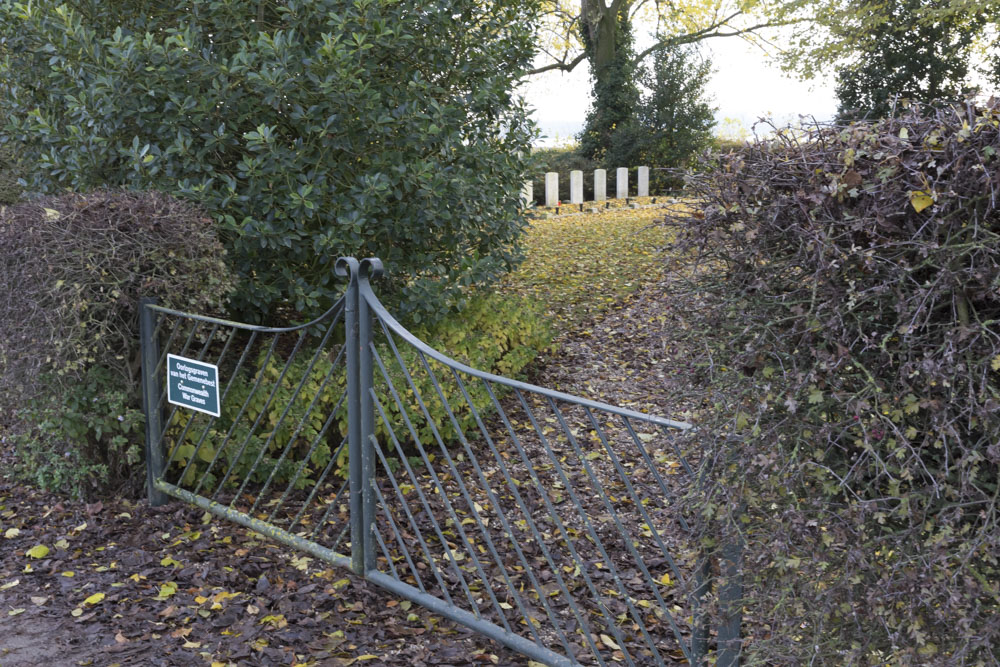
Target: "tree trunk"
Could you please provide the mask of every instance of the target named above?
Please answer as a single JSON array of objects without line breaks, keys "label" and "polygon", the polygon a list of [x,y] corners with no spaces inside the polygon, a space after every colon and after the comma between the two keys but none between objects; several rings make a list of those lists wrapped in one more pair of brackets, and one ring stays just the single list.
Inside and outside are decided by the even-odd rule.
[{"label": "tree trunk", "polygon": [[599,82],[606,76],[608,68],[614,61],[617,50],[617,14],[613,9],[606,6],[603,0],[581,0],[581,15],[583,22],[583,36],[593,76]]}]

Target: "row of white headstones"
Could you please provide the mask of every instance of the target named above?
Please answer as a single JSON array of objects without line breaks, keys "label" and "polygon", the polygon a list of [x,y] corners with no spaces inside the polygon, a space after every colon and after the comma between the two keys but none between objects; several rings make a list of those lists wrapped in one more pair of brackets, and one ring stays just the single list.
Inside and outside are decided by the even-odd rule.
[{"label": "row of white headstones", "polygon": [[[559,174],[555,172],[546,172],[545,177],[545,207],[555,207],[560,203],[559,196]],[[583,187],[583,172],[579,170],[570,171],[570,204],[584,204]],[[607,175],[605,169],[595,169],[594,174],[594,201],[607,201]],[[629,189],[628,184],[629,168],[621,167],[616,169],[616,198],[621,199],[629,198]],[[649,197],[649,166],[639,166],[637,170],[637,197]],[[524,184],[522,191],[522,201],[527,205],[534,201],[533,183],[529,181]]]}]

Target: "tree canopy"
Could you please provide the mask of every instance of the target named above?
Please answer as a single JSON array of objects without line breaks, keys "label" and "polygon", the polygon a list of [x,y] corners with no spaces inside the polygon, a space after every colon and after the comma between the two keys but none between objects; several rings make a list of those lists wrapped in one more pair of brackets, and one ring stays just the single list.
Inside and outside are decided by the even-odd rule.
[{"label": "tree canopy", "polygon": [[[791,28],[786,45],[777,56],[785,68],[809,79],[835,67],[855,62],[859,56],[873,51],[875,41],[883,38],[891,26],[901,26],[900,20],[905,18],[908,33],[907,39],[912,42],[929,39],[940,40],[944,31],[965,31],[971,34],[971,54],[985,61],[991,50],[996,51],[996,30],[1000,15],[1000,0],[922,0],[918,2],[853,2],[849,0],[803,0],[795,6],[789,6],[785,15]],[[905,17],[900,12],[905,7]]]},{"label": "tree canopy", "polygon": [[985,16],[970,16],[946,15],[931,24],[918,21],[919,12],[926,7],[944,3],[925,0],[904,0],[884,8],[873,2],[863,3],[858,12],[886,11],[886,21],[872,27],[864,42],[858,45],[855,59],[837,72],[837,95],[840,102],[839,115],[844,119],[889,116],[896,98],[906,98],[918,101],[958,101],[967,92],[971,50],[975,38],[983,27]]}]

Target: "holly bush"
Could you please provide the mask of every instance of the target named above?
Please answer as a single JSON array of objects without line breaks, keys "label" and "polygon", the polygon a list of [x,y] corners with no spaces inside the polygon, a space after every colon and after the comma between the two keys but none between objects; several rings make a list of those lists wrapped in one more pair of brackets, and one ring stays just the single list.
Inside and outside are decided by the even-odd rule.
[{"label": "holly bush", "polygon": [[323,312],[339,294],[333,268],[338,255],[377,256],[394,269],[383,291],[415,323],[461,306],[468,285],[489,283],[518,261],[517,241],[525,224],[518,204],[533,127],[513,88],[533,58],[536,2],[459,0],[415,4],[396,0],[285,0],[281,2],[169,2],[151,6],[122,1],[65,4],[59,0],[0,3],[0,113],[9,115],[0,137],[16,141],[33,167],[27,177],[30,191],[45,193],[110,186],[161,190],[199,203],[221,225],[221,237],[240,280],[232,305],[242,320],[274,320],[276,306],[287,303],[304,316]]}]

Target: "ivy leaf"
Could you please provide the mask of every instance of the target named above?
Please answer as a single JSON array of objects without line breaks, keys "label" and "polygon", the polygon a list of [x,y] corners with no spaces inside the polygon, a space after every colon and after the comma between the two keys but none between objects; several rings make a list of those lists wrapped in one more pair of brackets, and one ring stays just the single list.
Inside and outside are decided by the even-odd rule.
[{"label": "ivy leaf", "polygon": [[162,584],[159,593],[154,599],[160,600],[164,600],[175,594],[177,590],[177,584],[173,582],[169,582]]}]

